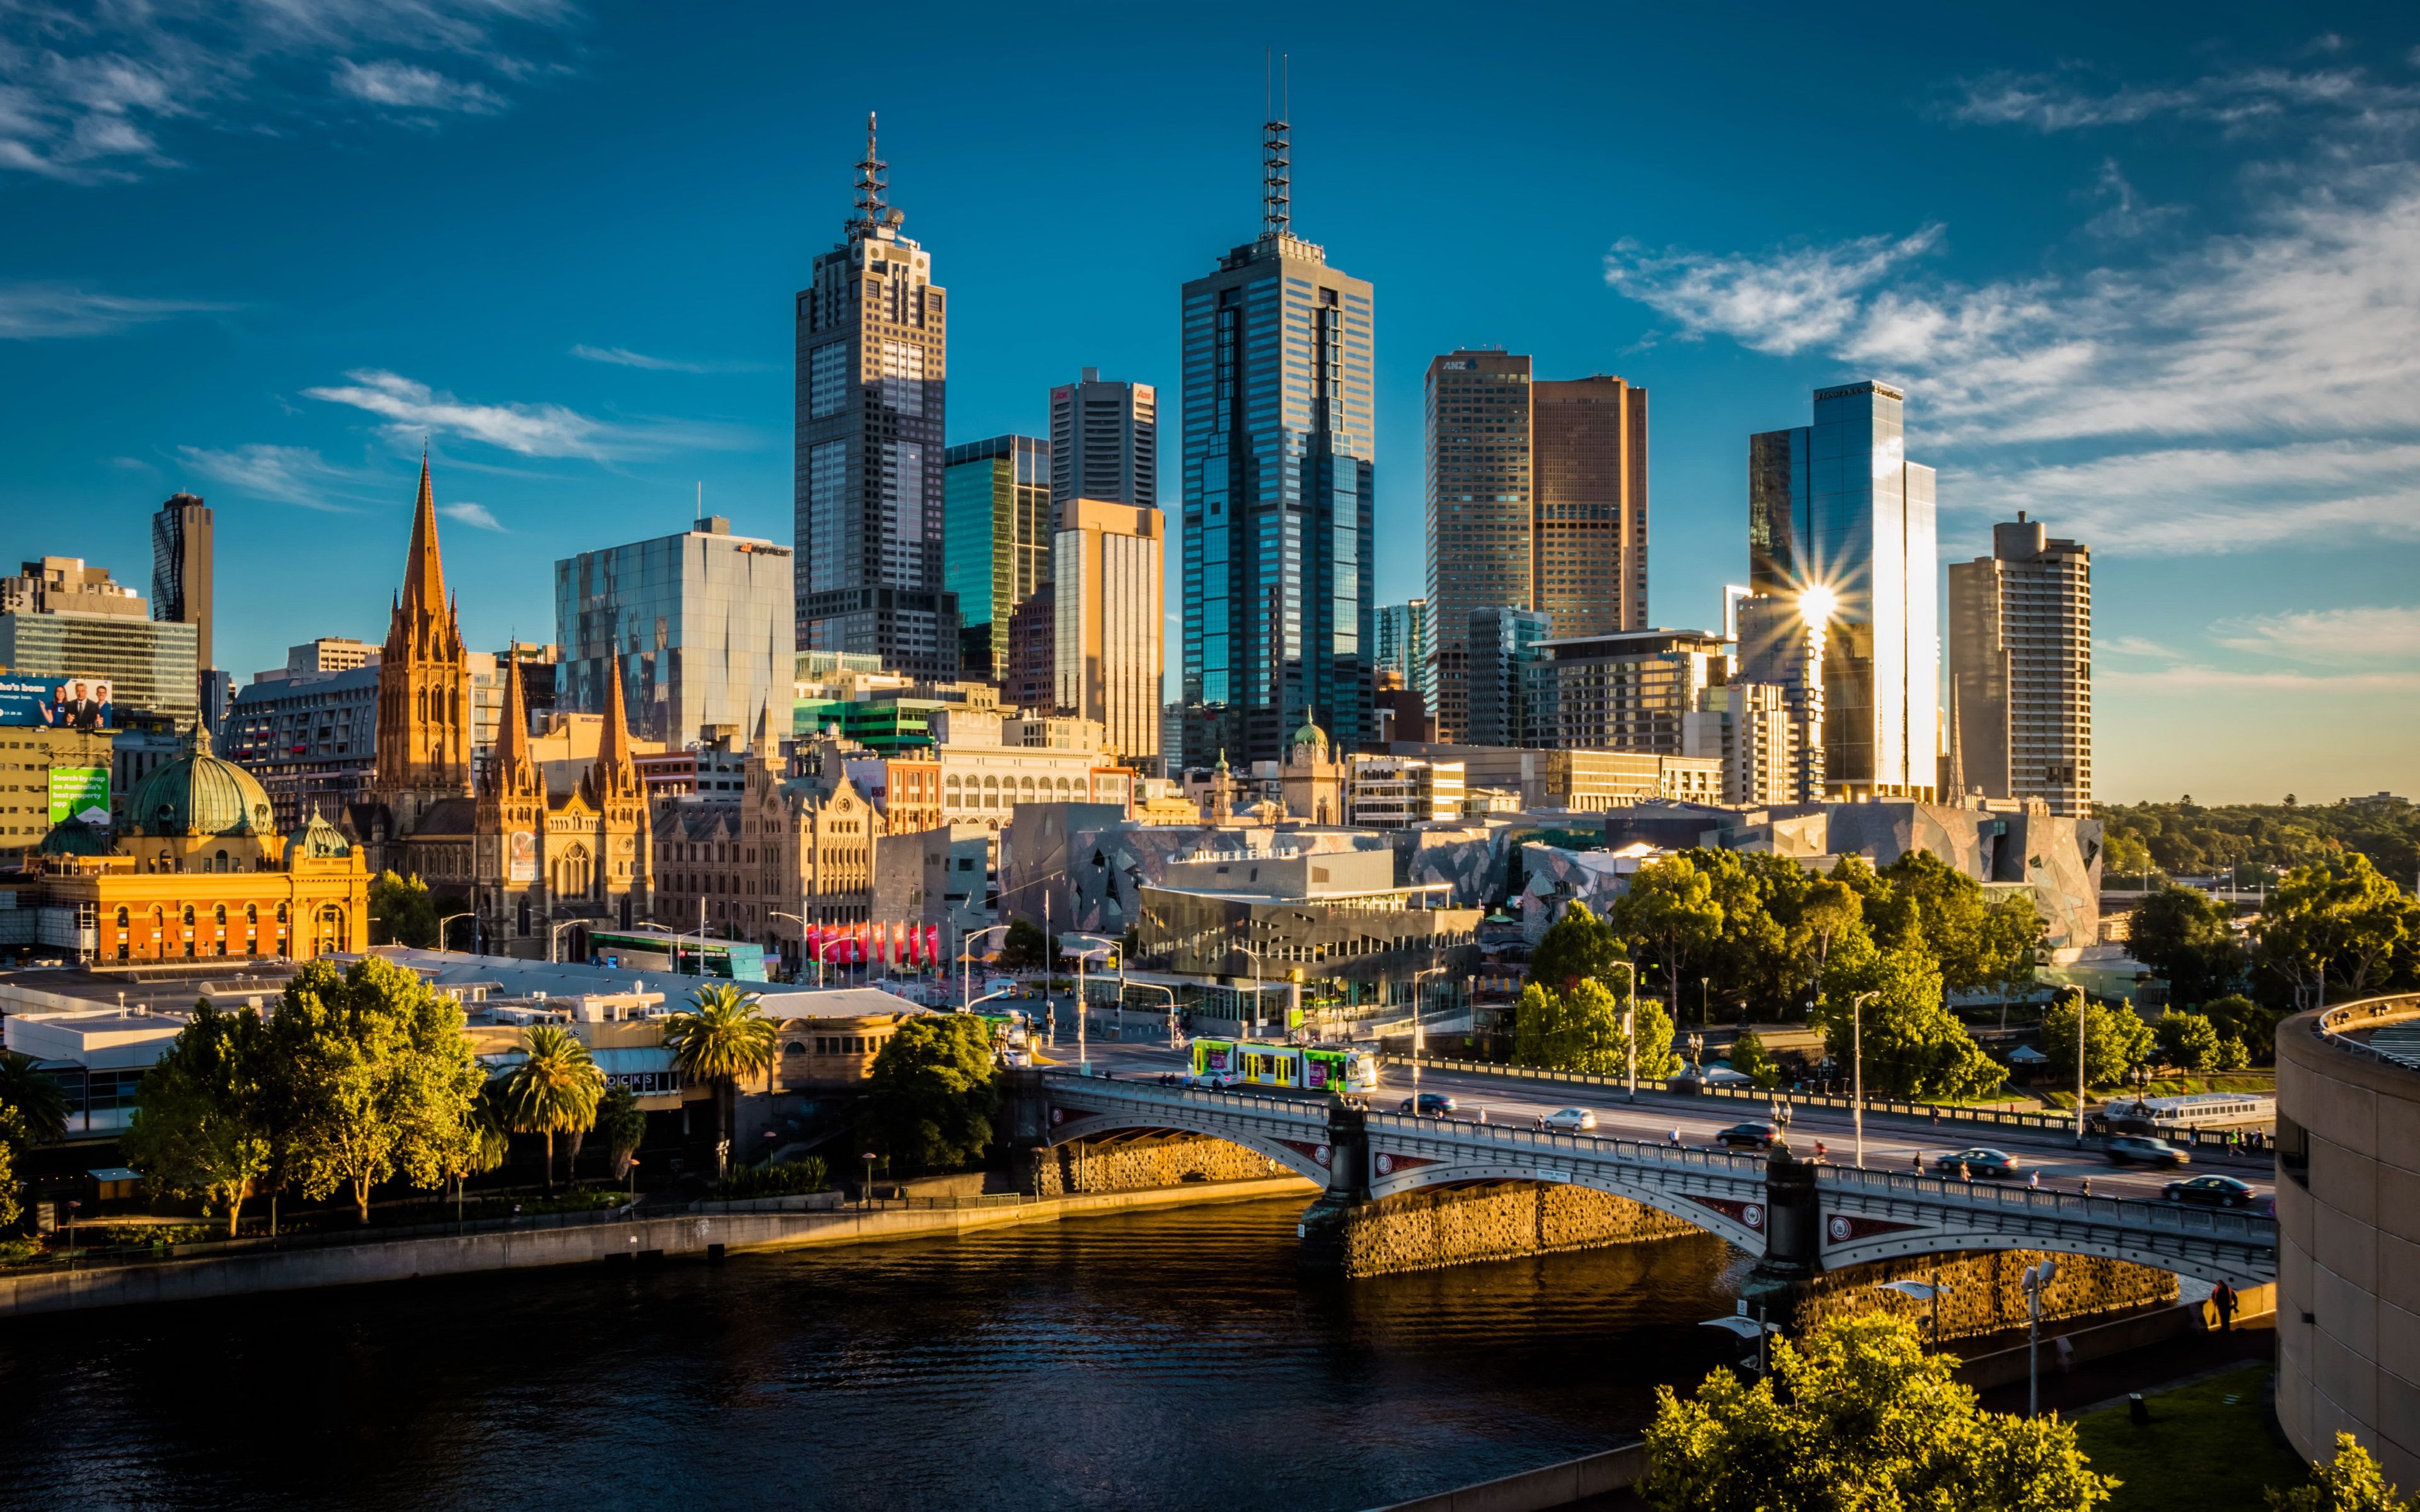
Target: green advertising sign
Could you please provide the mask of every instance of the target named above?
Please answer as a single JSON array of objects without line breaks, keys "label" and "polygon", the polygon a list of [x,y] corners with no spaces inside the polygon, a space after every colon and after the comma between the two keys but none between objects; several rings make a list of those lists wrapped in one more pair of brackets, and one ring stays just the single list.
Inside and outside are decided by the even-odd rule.
[{"label": "green advertising sign", "polygon": [[49,824],[55,825],[72,817],[98,824],[107,824],[109,815],[109,772],[107,768],[73,767],[54,767],[49,772]]}]

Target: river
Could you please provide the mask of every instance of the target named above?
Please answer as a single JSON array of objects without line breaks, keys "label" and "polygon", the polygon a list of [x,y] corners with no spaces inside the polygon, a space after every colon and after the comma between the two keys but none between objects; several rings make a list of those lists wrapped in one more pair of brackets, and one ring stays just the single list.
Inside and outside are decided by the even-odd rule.
[{"label": "river", "polygon": [[752,1256],[633,1272],[544,1271],[27,1319],[0,1328],[0,1502],[39,1508],[1364,1508],[1608,1446],[1644,1424],[1655,1383],[1694,1381],[1716,1359],[1716,1334],[1694,1325],[1730,1308],[1739,1263],[1716,1240],[1696,1238],[1342,1284],[1301,1282],[1295,1272],[1296,1198],[1068,1221],[943,1240]]}]

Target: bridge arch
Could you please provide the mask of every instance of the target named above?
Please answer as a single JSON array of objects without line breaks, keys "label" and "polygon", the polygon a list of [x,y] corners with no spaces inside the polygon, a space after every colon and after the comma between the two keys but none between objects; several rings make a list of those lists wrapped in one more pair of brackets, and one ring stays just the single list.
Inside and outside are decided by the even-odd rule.
[{"label": "bridge arch", "polygon": [[1881,1260],[1922,1256],[2020,1250],[2118,1259],[2211,1281],[2224,1280],[2238,1287],[2263,1285],[2277,1279],[2273,1263],[2264,1266],[2229,1249],[2195,1244],[2177,1234],[2138,1237],[2113,1231],[2105,1235],[2064,1233],[2054,1230],[2029,1233],[1965,1230],[1948,1227],[1833,1242],[1831,1220],[1827,1218],[1822,1269],[1833,1271]]},{"label": "bridge arch", "polygon": [[1181,1108],[1081,1114],[1072,1109],[1055,1107],[1043,1141],[1047,1148],[1118,1134],[1180,1134],[1217,1140],[1251,1151],[1324,1186],[1328,1183],[1331,1154],[1324,1131],[1309,1125],[1298,1137],[1282,1136],[1273,1132],[1237,1127],[1232,1119],[1189,1116]]},{"label": "bridge arch", "polygon": [[1752,1256],[1764,1255],[1769,1216],[1761,1180],[1741,1183],[1739,1190],[1694,1192],[1623,1179],[1608,1169],[1576,1165],[1567,1171],[1528,1163],[1468,1162],[1416,1165],[1394,1169],[1391,1152],[1382,1150],[1372,1157],[1370,1195],[1373,1200],[1417,1191],[1482,1182],[1512,1182],[1579,1187],[1627,1199],[1714,1234]]}]

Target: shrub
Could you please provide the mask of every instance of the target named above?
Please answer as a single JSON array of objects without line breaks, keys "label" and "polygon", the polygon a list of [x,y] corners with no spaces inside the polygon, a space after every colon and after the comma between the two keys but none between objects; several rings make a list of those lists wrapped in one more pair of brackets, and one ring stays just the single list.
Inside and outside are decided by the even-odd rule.
[{"label": "shrub", "polygon": [[715,1194],[718,1198],[737,1199],[788,1196],[820,1192],[829,1189],[827,1162],[817,1157],[809,1157],[799,1160],[737,1169],[717,1186]]}]

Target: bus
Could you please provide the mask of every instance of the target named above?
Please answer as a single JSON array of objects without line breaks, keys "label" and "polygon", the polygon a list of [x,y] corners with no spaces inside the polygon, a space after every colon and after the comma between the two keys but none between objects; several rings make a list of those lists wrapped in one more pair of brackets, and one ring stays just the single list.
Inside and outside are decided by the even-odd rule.
[{"label": "bus", "polygon": [[1317,1091],[1365,1093],[1378,1089],[1378,1072],[1375,1057],[1367,1050],[1310,1047],[1267,1042],[1203,1038],[1192,1041],[1192,1072],[1196,1078],[1231,1084],[1270,1086]]},{"label": "bus", "polygon": [[2118,1120],[2149,1127],[2147,1132],[2163,1133],[2190,1129],[2274,1124],[2275,1098],[2262,1094],[2204,1093],[2180,1096],[2156,1097],[2113,1103],[2108,1111],[2114,1126]]}]

